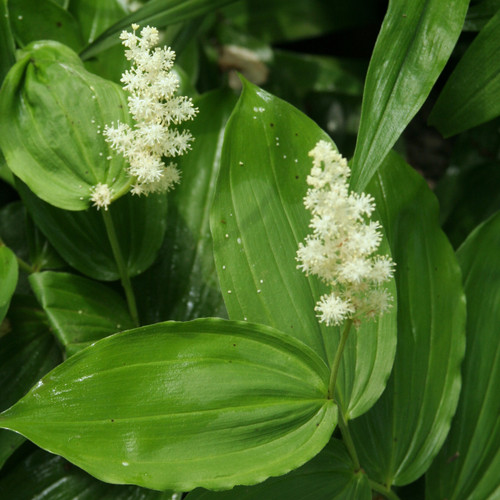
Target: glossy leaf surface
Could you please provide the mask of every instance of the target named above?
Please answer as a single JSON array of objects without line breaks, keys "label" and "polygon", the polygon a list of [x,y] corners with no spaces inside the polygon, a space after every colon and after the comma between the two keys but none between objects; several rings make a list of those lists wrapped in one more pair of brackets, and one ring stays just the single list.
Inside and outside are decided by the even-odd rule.
[{"label": "glossy leaf surface", "polygon": [[442,91],[429,118],[429,124],[436,126],[446,138],[490,120],[500,115],[500,64],[496,56],[500,50],[500,9],[481,31],[471,44],[459,62]]},{"label": "glossy leaf surface", "polygon": [[500,215],[497,213],[473,232],[456,253],[462,269],[467,300],[467,347],[463,370],[463,386],[457,411],[453,421],[449,436],[439,456],[429,471],[426,480],[426,498],[431,500],[445,498],[452,500],[465,499],[494,499],[500,496],[500,430],[499,423],[500,401],[498,397],[500,390],[500,285],[500,260],[497,249],[500,244]]},{"label": "glossy leaf surface", "polygon": [[333,438],[328,445],[315,457],[305,465],[286,475],[276,478],[271,478],[259,485],[248,487],[239,486],[228,492],[212,492],[200,489],[194,491],[188,495],[186,500],[320,500],[324,499],[333,500],[371,500],[372,496],[367,478],[363,473],[354,471],[354,467],[348,454],[342,442]]},{"label": "glossy leaf surface", "polygon": [[[339,337],[339,328],[320,326],[314,312],[315,303],[327,288],[313,276],[307,277],[297,268],[296,253],[299,244],[309,232],[310,213],[305,209],[302,200],[306,192],[306,178],[312,166],[308,153],[319,139],[330,140],[309,118],[290,105],[245,81],[243,93],[226,128],[217,193],[212,209],[211,220],[216,265],[222,292],[230,318],[268,324],[297,338],[311,347],[327,362],[333,360]],[[375,323],[366,323],[349,337],[337,386],[340,401],[346,414],[353,417],[362,413],[374,403],[382,391],[391,369],[395,346],[395,309]]]},{"label": "glossy leaf surface", "polygon": [[35,450],[27,456],[11,470],[0,476],[0,495],[11,500],[73,500],[180,500],[180,496],[169,492],[158,492],[134,486],[125,486],[111,485],[97,480],[80,469],[74,466],[61,457],[49,454],[41,450]]},{"label": "glossy leaf surface", "polygon": [[150,323],[168,319],[183,321],[205,316],[226,316],[225,307],[220,293],[213,256],[213,245],[209,225],[210,207],[215,193],[216,181],[220,165],[220,160],[225,124],[236,102],[236,97],[232,92],[222,90],[206,94],[194,100],[195,104],[199,109],[199,113],[195,120],[187,125],[195,139],[191,151],[176,161],[182,174],[181,183],[168,195],[168,231],[157,262],[134,282],[141,311],[141,318]]},{"label": "glossy leaf surface", "polygon": [[9,306],[11,298],[15,291],[18,279],[18,265],[16,257],[14,253],[0,241],[0,325],[4,318]]},{"label": "glossy leaf surface", "polygon": [[[94,207],[85,211],[73,212],[54,207],[36,197],[27,187],[19,183],[18,188],[24,203],[37,225],[60,255],[73,267],[87,276],[99,280],[111,281],[119,279],[119,274],[108,238],[102,216]],[[147,197],[136,197],[129,194],[119,199],[110,206],[109,211],[114,224],[122,254],[130,276],[135,276],[149,267],[155,259],[162,243],[166,228],[167,198],[163,195],[151,195]]]},{"label": "glossy leaf surface", "polygon": [[76,354],[46,376],[19,402],[0,416],[0,425],[21,433],[44,449],[61,455],[98,478],[111,483],[129,483],[160,490],[169,489],[185,491],[199,486],[217,489],[230,488],[236,484],[255,484],[272,475],[281,475],[303,464],[319,452],[328,442],[336,422],[336,408],[331,400],[326,400],[328,371],[323,361],[303,344],[268,327],[215,319],[205,319],[183,323],[167,322],[140,328],[106,338]]},{"label": "glossy leaf surface", "polygon": [[460,364],[464,354],[465,300],[461,284],[461,274],[451,246],[440,228],[438,216],[439,212],[437,201],[424,180],[393,152],[387,159],[369,186],[370,192],[376,197],[382,223],[387,233],[396,267],[396,278],[398,293],[398,342],[394,368],[384,393],[369,412],[350,423],[361,464],[371,479],[387,485],[403,485],[412,482],[424,473],[439,450],[447,434],[457,404],[460,388]]},{"label": "glossy leaf surface", "polygon": [[36,296],[46,313],[53,330],[59,341],[66,348],[66,353],[70,355],[96,341],[117,332],[133,328],[134,324],[131,319],[124,299],[113,290],[103,284],[78,276],[66,273],[48,272],[35,273],[30,276],[30,283]]},{"label": "glossy leaf surface", "polygon": [[121,31],[129,29],[132,23],[134,23],[145,26],[150,25],[158,27],[163,27],[191,20],[199,16],[205,15],[236,0],[151,0],[131,14],[123,18],[108,29],[91,44],[82,51],[81,56],[84,60],[94,56],[104,50],[114,45],[119,43],[119,35]]},{"label": "glossy leaf surface", "polygon": [[[2,334],[0,338],[0,410],[4,410],[21,398],[37,380],[60,362],[60,352],[50,332],[44,313],[38,307],[34,299],[15,297],[9,310],[6,322],[2,325]],[[22,436],[6,430],[0,430],[0,468],[11,453],[25,440]]]},{"label": "glossy leaf surface", "polygon": [[0,146],[10,169],[27,184],[41,198],[54,206],[68,210],[83,210],[90,206],[90,188],[100,182],[107,184],[113,191],[113,199],[128,191],[130,179],[126,173],[124,159],[119,155],[111,155],[109,147],[98,128],[117,121],[128,122],[127,101],[124,93],[118,85],[87,72],[76,54],[64,45],[47,41],[35,43],[27,47],[19,60],[12,68],[6,78],[0,96]]},{"label": "glossy leaf surface", "polygon": [[352,162],[355,167],[350,184],[356,190],[362,191],[376,171],[406,126],[422,105],[445,65],[461,32],[469,0],[453,0],[446,2],[439,0],[400,0],[389,2],[389,7],[376,43],[366,79],[359,133],[354,157]]}]

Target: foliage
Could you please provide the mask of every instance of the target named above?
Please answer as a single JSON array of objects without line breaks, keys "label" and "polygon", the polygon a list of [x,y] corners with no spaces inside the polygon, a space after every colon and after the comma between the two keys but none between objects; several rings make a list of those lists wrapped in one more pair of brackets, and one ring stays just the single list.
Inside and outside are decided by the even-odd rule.
[{"label": "foliage", "polygon": [[[0,412],[0,497],[18,499],[82,498],[199,500],[264,499],[500,499],[499,314],[500,309],[499,86],[500,2],[495,0],[406,0],[342,2],[263,0],[0,0]],[[314,180],[310,152],[319,144],[350,159],[350,204],[364,199],[380,234],[373,237],[380,246],[370,263],[395,261],[394,275],[385,285],[394,301],[390,310],[372,320],[355,316],[336,326],[320,321],[314,306],[342,280],[328,269],[320,276],[303,272],[296,252],[313,227],[303,200]],[[161,47],[170,45],[177,55],[176,64],[161,74],[170,87],[158,94],[150,59],[155,52],[136,50],[138,78],[125,77],[136,86],[132,115],[145,118],[139,127],[129,112],[130,101],[119,80],[129,65],[120,45],[120,32],[133,24],[158,27]],[[137,196],[129,191],[142,170],[128,166],[127,157],[141,166],[152,151],[159,165],[168,155],[167,138],[185,138],[184,155],[175,159],[181,182],[169,191]],[[110,138],[110,132],[133,149],[124,157]],[[369,278],[355,285],[361,303],[368,286]],[[341,288],[347,305],[354,294],[346,279]],[[147,135],[162,125],[161,145]],[[341,218],[329,217],[323,215],[330,231]],[[358,221],[357,238],[363,238],[363,221]]]}]

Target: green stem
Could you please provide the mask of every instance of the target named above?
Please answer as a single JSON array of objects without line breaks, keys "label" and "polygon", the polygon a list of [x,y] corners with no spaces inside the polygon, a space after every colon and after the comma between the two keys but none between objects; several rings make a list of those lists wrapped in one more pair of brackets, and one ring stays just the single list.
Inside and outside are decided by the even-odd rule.
[{"label": "green stem", "polygon": [[108,210],[101,210],[108,237],[121,279],[121,283],[125,293],[128,306],[131,317],[135,325],[139,326],[139,320],[135,297],[134,294],[127,267],[123,258],[114,226],[111,216]]},{"label": "green stem", "polygon": [[341,336],[340,342],[336,352],[331,371],[328,394],[329,399],[333,399],[338,372],[340,365],[341,360],[345,346],[353,321],[349,319],[345,322],[345,326]]},{"label": "green stem", "polygon": [[400,500],[400,499],[396,493],[389,488],[372,480],[369,479],[369,484],[372,490],[385,496],[387,499],[392,500]]},{"label": "green stem", "polygon": [[359,471],[361,468],[358,456],[356,451],[355,446],[350,433],[347,422],[344,417],[343,413],[339,405],[338,407],[338,412],[339,418],[338,425],[340,429],[344,443],[353,462],[355,472]]},{"label": "green stem", "polygon": [[26,272],[26,273],[31,274],[35,272],[36,272],[36,270],[22,259],[16,256],[17,261],[19,268]]}]

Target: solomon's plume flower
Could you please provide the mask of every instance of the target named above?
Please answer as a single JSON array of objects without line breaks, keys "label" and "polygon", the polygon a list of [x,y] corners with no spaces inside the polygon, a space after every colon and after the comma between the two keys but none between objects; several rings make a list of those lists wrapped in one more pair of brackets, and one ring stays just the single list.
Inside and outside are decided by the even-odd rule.
[{"label": "solomon's plume flower", "polygon": [[350,170],[345,159],[326,141],[319,141],[309,154],[313,159],[313,166],[307,181],[310,186],[304,199],[304,205],[313,215],[310,225],[314,232],[307,236],[304,244],[300,243],[297,253],[298,267],[308,275],[315,274],[333,289],[330,293],[322,296],[315,307],[319,321],[331,325],[338,325],[350,318],[358,325],[363,318],[375,318],[390,307],[392,298],[388,291],[381,285],[392,277],[394,264],[391,258],[387,256],[371,255],[377,250],[381,239],[380,226],[378,222],[368,220],[375,208],[374,200],[370,195],[349,192],[347,180],[350,174]]},{"label": "solomon's plume flower", "polygon": [[133,33],[125,31],[121,33],[122,44],[126,47],[125,56],[133,62],[131,69],[124,72],[121,80],[124,84],[123,88],[131,94],[128,98],[129,109],[135,123],[134,127],[119,122],[105,127],[103,133],[112,148],[123,155],[129,162],[128,172],[136,180],[131,192],[135,194],[145,194],[169,191],[181,178],[174,162],[165,166],[164,159],[181,155],[190,149],[190,142],[194,139],[187,130],[180,131],[173,127],[183,122],[194,118],[198,110],[193,105],[191,99],[184,96],[175,96],[179,83],[177,76],[171,72],[176,54],[169,48],[152,48],[160,41],[157,28],[147,26],[141,30],[140,37],[136,35],[139,25],[132,24]]}]

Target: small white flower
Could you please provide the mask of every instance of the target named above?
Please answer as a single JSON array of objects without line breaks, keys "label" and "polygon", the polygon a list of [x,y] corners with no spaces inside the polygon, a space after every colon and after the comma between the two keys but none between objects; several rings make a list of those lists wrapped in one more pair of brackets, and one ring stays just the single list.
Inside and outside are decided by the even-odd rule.
[{"label": "small white flower", "polygon": [[107,125],[102,133],[111,147],[126,158],[130,165],[127,172],[135,179],[135,184],[132,188],[132,194],[147,194],[155,192],[166,192],[180,181],[180,174],[175,165],[165,165],[164,158],[172,158],[183,154],[190,149],[193,138],[187,130],[179,131],[172,127],[194,118],[199,110],[193,106],[191,98],[174,95],[179,86],[178,78],[171,71],[175,58],[175,52],[168,48],[152,48],[159,42],[159,34],[156,28],[147,26],[141,30],[140,36],[135,35],[140,26],[134,24],[132,33],[124,31],[120,36],[123,45],[127,48],[126,57],[133,62],[132,68],[124,72],[121,79],[124,89],[131,94],[128,99],[129,109],[135,123],[133,127],[122,123]]},{"label": "small white flower", "polygon": [[319,141],[309,154],[313,159],[313,166],[307,180],[310,186],[304,199],[304,206],[313,213],[310,225],[314,233],[307,236],[304,243],[300,243],[296,258],[301,263],[297,266],[307,274],[315,274],[332,288],[332,292],[321,297],[316,306],[319,320],[327,325],[337,325],[348,319],[352,319],[357,325],[362,318],[375,318],[389,309],[392,298],[387,290],[379,286],[392,277],[394,264],[389,256],[370,256],[378,249],[381,239],[380,226],[378,222],[367,220],[375,210],[374,198],[367,194],[349,193],[347,180],[350,175],[350,170],[345,159],[326,141]]},{"label": "small white flower", "polygon": [[112,195],[112,191],[107,184],[98,183],[98,184],[90,188],[90,199],[98,209],[102,208],[106,211],[111,202]]}]

